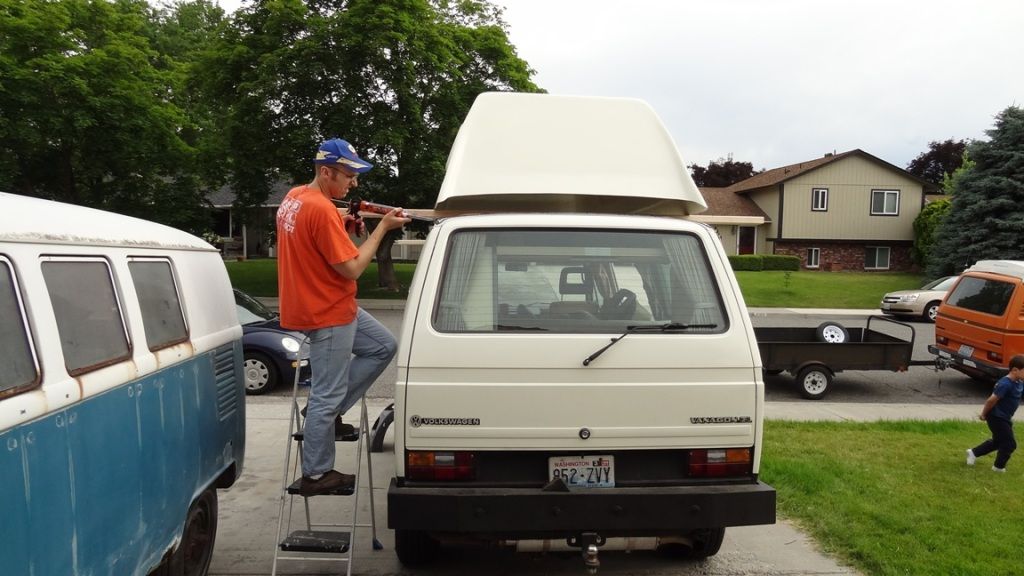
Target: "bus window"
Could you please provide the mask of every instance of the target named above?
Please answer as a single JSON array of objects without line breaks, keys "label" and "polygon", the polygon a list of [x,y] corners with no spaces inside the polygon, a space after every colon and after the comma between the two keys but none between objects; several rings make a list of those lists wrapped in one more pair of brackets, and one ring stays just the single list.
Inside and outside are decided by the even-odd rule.
[{"label": "bus window", "polygon": [[42,270],[53,308],[68,373],[72,376],[128,359],[130,352],[125,325],[114,289],[108,264],[104,260],[92,259],[52,260],[43,262]]},{"label": "bus window", "polygon": [[0,373],[0,399],[33,387],[39,382],[39,373],[30,341],[28,337],[24,315],[10,262],[0,256],[0,333],[0,366],[4,366]]},{"label": "bus window", "polygon": [[169,262],[165,260],[153,260],[131,259],[128,264],[141,309],[147,343],[150,350],[154,351],[186,341],[188,336],[175,281]]}]

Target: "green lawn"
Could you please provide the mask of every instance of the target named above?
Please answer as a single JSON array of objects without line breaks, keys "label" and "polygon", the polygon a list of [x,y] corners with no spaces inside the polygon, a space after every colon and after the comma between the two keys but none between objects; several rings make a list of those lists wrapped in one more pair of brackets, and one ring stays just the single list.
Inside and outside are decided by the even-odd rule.
[{"label": "green lawn", "polygon": [[869,575],[1005,575],[1022,573],[1024,566],[1020,531],[1024,525],[1024,457],[1012,458],[1004,475],[990,471],[994,456],[981,457],[973,468],[964,464],[964,451],[988,436],[988,430],[982,422],[801,423],[768,421],[760,478],[778,490],[778,512],[808,531],[823,548]]},{"label": "green lawn", "polygon": [[[232,261],[225,262],[232,285],[254,296],[274,297],[278,296],[277,275],[277,260],[264,258],[236,262]],[[358,296],[364,299],[405,299],[415,266],[409,263],[395,263],[395,270],[401,289],[398,293],[377,287],[377,264],[372,261],[358,281]]]},{"label": "green lawn", "polygon": [[[913,288],[923,285],[925,281],[922,275],[901,273],[830,272],[791,272],[788,281],[784,271],[741,272],[736,275],[748,306],[758,307],[851,308],[876,309],[883,294],[890,291]],[[277,296],[277,268],[275,259],[253,259],[240,262],[228,261],[226,265],[233,285],[254,296]],[[401,288],[397,294],[377,287],[377,267],[372,262],[359,281],[359,297],[366,299],[405,299],[415,266],[411,263],[398,263],[395,268]]]},{"label": "green lawn", "polygon": [[886,272],[813,272],[802,271],[791,272],[788,280],[784,271],[737,271],[736,275],[747,305],[751,307],[849,308],[856,309],[870,309],[879,307],[882,295],[889,291],[917,288],[925,283],[925,278],[917,274]]}]

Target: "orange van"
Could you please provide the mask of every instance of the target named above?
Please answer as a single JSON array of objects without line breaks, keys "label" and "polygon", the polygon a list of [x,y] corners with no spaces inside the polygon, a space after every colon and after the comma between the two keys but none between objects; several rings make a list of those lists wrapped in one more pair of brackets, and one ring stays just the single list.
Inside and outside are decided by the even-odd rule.
[{"label": "orange van", "polygon": [[1007,374],[1009,358],[1024,351],[1024,261],[998,260],[986,260],[978,262],[963,273],[946,296],[939,309],[935,329],[936,344],[928,350],[939,357],[939,365],[956,369],[978,380],[993,380]]}]

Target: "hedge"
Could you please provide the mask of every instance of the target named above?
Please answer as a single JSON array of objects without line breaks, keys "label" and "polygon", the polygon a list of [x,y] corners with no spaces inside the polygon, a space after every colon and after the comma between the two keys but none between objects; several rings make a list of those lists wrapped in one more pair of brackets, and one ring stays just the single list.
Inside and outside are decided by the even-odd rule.
[{"label": "hedge", "polygon": [[762,255],[763,261],[762,270],[782,270],[799,271],[801,262],[799,257],[790,255],[776,255]]},{"label": "hedge", "polygon": [[784,255],[762,255],[752,254],[750,255],[732,255],[728,256],[731,266],[734,271],[786,270],[794,271],[800,271],[800,258],[796,256]]},{"label": "hedge", "polygon": [[763,257],[760,255],[729,255],[728,258],[734,271],[759,271],[763,270]]}]

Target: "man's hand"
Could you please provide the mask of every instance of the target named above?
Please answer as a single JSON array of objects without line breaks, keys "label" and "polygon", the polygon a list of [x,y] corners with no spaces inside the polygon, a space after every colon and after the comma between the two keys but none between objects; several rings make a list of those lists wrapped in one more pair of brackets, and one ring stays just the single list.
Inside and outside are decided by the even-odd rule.
[{"label": "man's hand", "polygon": [[402,208],[396,208],[384,216],[379,224],[384,230],[388,231],[399,228],[412,221],[406,216]]},{"label": "man's hand", "polygon": [[361,217],[350,214],[346,214],[342,216],[345,229],[350,235],[361,236],[365,235],[366,227],[365,229],[365,224]]}]

